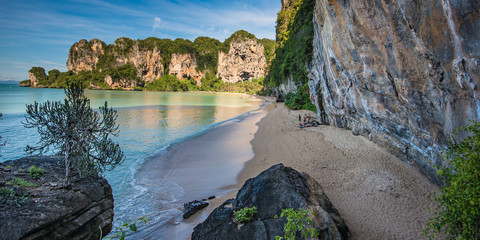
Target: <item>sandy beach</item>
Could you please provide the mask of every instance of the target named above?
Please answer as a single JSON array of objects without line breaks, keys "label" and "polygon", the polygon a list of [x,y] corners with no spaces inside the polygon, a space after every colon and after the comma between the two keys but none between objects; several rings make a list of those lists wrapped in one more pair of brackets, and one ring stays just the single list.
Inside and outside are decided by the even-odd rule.
[{"label": "sandy beach", "polygon": [[[281,163],[307,173],[316,179],[324,189],[333,204],[345,220],[351,232],[352,239],[421,239],[421,232],[432,213],[426,209],[433,207],[434,203],[427,197],[433,192],[438,192],[440,188],[431,182],[414,167],[400,160],[364,137],[360,136],[354,136],[351,131],[323,125],[319,126],[300,129],[298,125],[298,114],[304,115],[307,111],[293,111],[278,103],[273,103],[274,107],[257,125],[259,126],[252,142],[254,158],[246,163],[237,180],[239,189],[248,178],[254,177],[272,165]],[[214,201],[205,212],[211,211],[226,199],[235,197],[236,190]]]},{"label": "sandy beach", "polygon": [[[176,183],[183,189],[184,193],[179,193],[175,205],[216,195],[207,208],[178,224],[170,224],[158,232],[154,230],[148,237],[164,239],[189,239],[194,227],[205,220],[210,212],[226,200],[234,197],[246,180],[256,176],[274,164],[282,163],[299,171],[306,172],[318,181],[349,227],[352,239],[421,239],[421,232],[432,213],[426,209],[435,205],[428,197],[432,192],[438,192],[439,188],[431,182],[414,167],[400,160],[372,142],[361,136],[354,136],[351,131],[323,125],[299,129],[298,116],[309,112],[302,110],[296,111],[288,109],[281,103],[275,103],[273,99],[266,99],[266,104],[260,109],[237,121],[229,122],[213,129],[204,134],[176,145],[169,149],[167,153],[147,163],[139,174],[144,179],[148,179],[151,191],[158,189],[167,179]],[[159,198],[170,197],[160,193]]]}]

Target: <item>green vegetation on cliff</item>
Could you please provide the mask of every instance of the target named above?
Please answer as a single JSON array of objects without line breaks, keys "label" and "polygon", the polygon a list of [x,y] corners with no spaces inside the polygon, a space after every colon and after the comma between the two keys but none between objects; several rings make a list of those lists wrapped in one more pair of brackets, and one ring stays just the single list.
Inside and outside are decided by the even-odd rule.
[{"label": "green vegetation on cliff", "polygon": [[290,108],[295,110],[302,109],[308,110],[317,112],[316,111],[316,107],[312,103],[310,99],[309,88],[307,82],[305,82],[302,86],[298,88],[296,93],[291,93],[286,94],[285,99],[285,105]]},{"label": "green vegetation on cliff", "polygon": [[32,67],[29,71],[29,73],[32,73],[33,75],[37,80],[39,85],[44,85],[49,82],[48,81],[47,74],[46,76],[45,69],[42,67]]},{"label": "green vegetation on cliff", "polygon": [[207,37],[199,37],[194,40],[193,44],[195,49],[195,57],[197,60],[197,71],[204,72],[207,70],[210,72],[215,73],[217,72],[218,56],[218,51],[222,48],[222,44],[219,40]]},{"label": "green vegetation on cliff", "polygon": [[270,68],[270,72],[266,79],[266,87],[276,87],[287,81],[290,76],[298,85],[302,85],[307,79],[307,75],[306,64],[311,60],[312,56],[313,47],[312,43],[313,39],[313,12],[315,0],[299,0],[292,3],[283,10],[278,13],[276,30],[277,34],[277,48],[275,53],[275,57]]},{"label": "green vegetation on cliff", "polygon": [[[439,175],[444,178],[444,185],[441,190],[441,194],[435,198],[441,204],[435,210],[435,214],[431,221],[424,230],[424,234],[430,237],[437,238],[436,233],[444,233],[448,234],[448,239],[480,239],[480,122],[473,121],[465,127],[461,127],[455,130],[447,148],[443,151],[444,159],[449,161],[450,167],[439,171]],[[454,140],[460,138],[460,134],[468,136],[460,141]]]},{"label": "green vegetation on cliff", "polygon": [[316,109],[311,102],[308,92],[308,86],[305,84],[308,80],[307,75],[308,75],[306,66],[312,58],[313,46],[313,12],[315,0],[298,0],[296,1],[288,1],[281,11],[278,14],[277,18],[276,35],[277,39],[276,43],[277,47],[275,52],[275,56],[271,64],[269,74],[266,78],[264,85],[268,92],[291,79],[299,88],[296,93],[290,93],[285,96],[286,101],[286,105],[295,108],[302,108],[312,110]]}]

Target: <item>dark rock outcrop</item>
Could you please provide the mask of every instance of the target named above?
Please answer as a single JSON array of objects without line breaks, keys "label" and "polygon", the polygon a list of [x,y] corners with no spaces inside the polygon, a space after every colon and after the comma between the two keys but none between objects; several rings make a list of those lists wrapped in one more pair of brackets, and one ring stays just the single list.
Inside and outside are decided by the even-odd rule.
[{"label": "dark rock outcrop", "polygon": [[425,173],[435,179],[436,169],[444,164],[440,156],[441,149],[446,145],[451,133],[455,128],[466,124],[469,119],[480,121],[480,102],[479,98],[480,72],[480,0],[438,0],[408,1],[396,0],[384,2],[379,0],[358,1],[317,0],[314,12],[313,60],[309,70],[311,79],[309,83],[311,97],[317,106],[319,118],[330,125],[352,129],[353,133],[363,135],[383,146],[399,157],[416,165]]},{"label": "dark rock outcrop", "polygon": [[208,206],[209,204],[208,202],[195,200],[196,201],[194,201],[187,203],[184,204],[184,211],[183,218],[186,219],[193,215],[202,209]]},{"label": "dark rock outcrop", "polygon": [[[112,189],[104,178],[81,178],[75,173],[72,179],[72,187],[68,189],[62,187],[64,171],[63,159],[50,157],[31,157],[0,163],[0,187],[16,190],[14,198],[19,198],[23,196],[28,196],[19,207],[11,202],[0,201],[0,239],[10,240],[17,239],[99,239],[101,230],[104,237],[111,231],[114,212]],[[29,176],[27,169],[33,165],[44,169],[44,174],[38,179]],[[30,184],[21,184],[18,179],[22,179]]]},{"label": "dark rock outcrop", "polygon": [[[284,236],[283,229],[287,219],[279,217],[283,209],[291,208],[296,209],[302,208],[312,211],[315,216],[315,225],[320,233],[319,239],[348,239],[348,228],[318,183],[308,175],[304,173],[300,173],[291,168],[278,164],[261,173],[256,177],[247,181],[237,194],[236,199],[232,199],[228,200],[212,212],[204,222],[195,227],[192,235],[192,239],[273,239],[277,236]],[[257,217],[252,221],[243,225],[237,224],[234,220],[234,212],[246,207],[253,207],[257,207]]]}]

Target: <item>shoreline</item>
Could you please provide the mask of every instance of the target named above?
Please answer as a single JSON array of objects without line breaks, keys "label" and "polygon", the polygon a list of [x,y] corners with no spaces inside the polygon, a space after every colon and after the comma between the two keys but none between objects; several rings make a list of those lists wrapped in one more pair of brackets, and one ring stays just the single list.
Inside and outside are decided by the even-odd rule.
[{"label": "shoreline", "polygon": [[433,213],[425,209],[432,209],[437,205],[428,198],[431,193],[439,193],[439,187],[432,182],[414,166],[402,161],[385,150],[362,136],[354,136],[351,131],[324,125],[300,129],[298,125],[298,114],[304,115],[310,111],[287,109],[282,103],[273,103],[273,108],[257,123],[258,128],[251,142],[255,157],[245,163],[243,168],[237,177],[236,189],[221,197],[210,201],[210,206],[200,214],[208,214],[221,204],[227,199],[234,198],[241,186],[250,178],[254,177],[274,164],[282,163],[299,171],[305,172],[317,180],[322,187],[332,203],[346,222],[351,232],[351,239],[420,239],[424,227]]},{"label": "shoreline", "polygon": [[[257,110],[250,111],[247,115],[242,115],[238,118],[223,123],[197,136],[170,146],[166,153],[147,161],[137,173],[136,178],[152,192],[161,192],[165,185],[171,187],[157,197],[158,205],[171,206],[170,209],[181,212],[175,209],[183,208],[183,204],[195,200],[200,200],[213,196],[217,197],[209,201],[210,205],[207,209],[216,207],[215,202],[233,192],[237,191],[238,185],[236,177],[243,168],[245,163],[254,157],[254,153],[250,143],[258,128],[257,124],[267,113],[267,109],[272,106],[269,99],[261,99],[264,101]],[[204,210],[177,224],[176,216],[165,225],[150,226],[151,230],[142,237],[161,239],[189,239],[194,227],[205,220],[209,212]]]}]

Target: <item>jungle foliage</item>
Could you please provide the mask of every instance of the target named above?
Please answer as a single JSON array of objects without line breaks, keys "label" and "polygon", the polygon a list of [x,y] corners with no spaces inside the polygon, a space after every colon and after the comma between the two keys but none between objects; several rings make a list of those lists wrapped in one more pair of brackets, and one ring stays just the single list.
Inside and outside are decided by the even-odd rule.
[{"label": "jungle foliage", "polygon": [[306,66],[312,57],[313,47],[313,20],[312,22],[315,0],[299,0],[297,1],[292,1],[291,6],[287,6],[284,10],[280,11],[277,16],[276,34],[277,40],[276,45],[275,56],[270,67],[269,75],[266,77],[265,86],[267,89],[276,87],[286,82],[290,76],[297,85],[303,85],[307,80],[307,73]]},{"label": "jungle foliage", "polygon": [[285,105],[290,108],[296,110],[303,109],[313,111],[317,112],[316,111],[316,107],[312,103],[310,99],[309,88],[307,82],[306,82],[299,88],[298,88],[296,93],[290,93],[286,94],[285,99]]},{"label": "jungle foliage", "polygon": [[[441,192],[435,199],[440,204],[435,210],[434,216],[424,230],[424,234],[432,238],[437,238],[438,233],[447,234],[447,239],[480,239],[480,122],[473,121],[463,127],[460,127],[455,130],[447,148],[443,152],[444,159],[449,161],[450,166],[439,171],[439,175],[443,178],[445,185],[442,187]],[[458,142],[456,139],[460,139],[460,136],[467,136]]]}]

